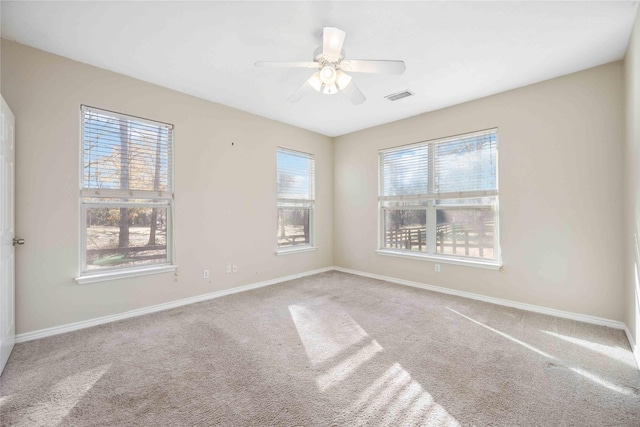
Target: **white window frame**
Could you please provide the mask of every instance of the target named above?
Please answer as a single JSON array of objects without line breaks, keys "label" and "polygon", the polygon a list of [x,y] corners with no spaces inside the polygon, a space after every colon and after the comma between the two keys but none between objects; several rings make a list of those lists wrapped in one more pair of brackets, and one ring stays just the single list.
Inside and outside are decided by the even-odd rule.
[{"label": "white window frame", "polygon": [[[174,251],[174,194],[173,190],[175,185],[174,158],[174,132],[173,125],[103,109],[81,105],[80,112],[80,160],[79,164],[80,180],[79,198],[80,204],[80,274],[74,279],[80,284],[160,273],[172,272],[176,270]],[[128,190],[104,188],[100,189],[90,188],[84,188],[84,117],[85,111],[95,111],[116,118],[165,127],[169,132],[168,173],[169,191]],[[108,267],[97,270],[87,270],[86,256],[87,252],[87,210],[93,208],[161,208],[167,210],[166,227],[166,261],[145,265]],[[113,201],[117,199],[122,201]]]},{"label": "white window frame", "polygon": [[[379,150],[378,161],[378,233],[377,237],[378,247],[376,254],[415,259],[427,260],[444,263],[471,266],[497,270],[502,270],[502,261],[500,243],[498,173],[498,132],[497,128],[485,130],[410,144],[402,146]],[[434,166],[435,150],[431,148],[439,144],[486,134],[495,134],[496,138],[496,190],[484,190],[478,191],[460,192],[456,194],[456,199],[475,198],[490,196],[495,198],[495,204],[455,204],[451,205],[441,204],[436,204],[437,201],[446,201],[448,198],[442,198],[433,191],[435,167]],[[437,237],[436,233],[437,225],[437,209],[446,207],[459,208],[486,208],[495,210],[494,241],[494,252],[497,258],[493,259],[442,254],[437,253]],[[425,194],[405,196],[383,196],[383,157],[384,153],[421,147],[429,145],[428,157],[429,191]],[[426,252],[396,248],[385,248],[386,241],[385,218],[387,212],[398,210],[415,210],[426,210]],[[385,202],[393,201],[412,201],[424,204],[418,206],[385,206]]]},{"label": "white window frame", "polygon": [[309,172],[309,185],[310,199],[282,198],[276,196],[276,220],[279,216],[279,210],[289,208],[300,208],[309,210],[309,243],[301,245],[294,245],[290,247],[280,247],[276,237],[276,255],[283,255],[313,251],[317,249],[315,245],[315,154],[303,152],[282,147],[278,147],[276,153],[276,187],[279,171],[277,161],[277,154],[281,152],[301,157],[305,157],[311,160],[312,166]]}]

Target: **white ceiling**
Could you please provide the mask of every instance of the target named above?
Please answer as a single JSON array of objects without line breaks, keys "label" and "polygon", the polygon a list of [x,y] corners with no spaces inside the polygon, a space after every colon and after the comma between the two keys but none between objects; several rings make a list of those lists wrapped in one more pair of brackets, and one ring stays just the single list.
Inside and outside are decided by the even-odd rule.
[{"label": "white ceiling", "polygon": [[[638,2],[580,2],[178,2],[12,2],[3,0],[1,4],[1,33],[3,38],[199,97],[330,136],[336,136],[430,111],[621,59],[626,50]],[[314,49],[320,46],[323,26],[335,26],[347,32],[344,48],[348,59],[402,59],[408,70],[401,76],[354,74],[354,80],[368,98],[364,104],[355,107],[343,96],[312,93],[294,105],[286,100],[310,75],[313,70],[256,68],[255,61],[312,61]],[[406,89],[412,90],[416,96],[393,102],[383,96]]]}]

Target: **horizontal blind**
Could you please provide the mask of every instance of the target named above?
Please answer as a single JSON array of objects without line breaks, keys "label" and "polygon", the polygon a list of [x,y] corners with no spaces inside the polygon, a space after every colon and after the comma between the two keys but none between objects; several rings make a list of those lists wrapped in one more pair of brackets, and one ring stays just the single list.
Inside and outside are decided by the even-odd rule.
[{"label": "horizontal blind", "polygon": [[497,129],[492,129],[382,150],[379,153],[379,195],[382,200],[460,198],[497,195]]},{"label": "horizontal blind", "polygon": [[277,198],[291,200],[314,200],[314,185],[315,163],[313,155],[280,148],[277,150]]},{"label": "horizontal blind", "polygon": [[466,136],[440,143],[434,143],[434,187],[433,192],[437,194],[474,192],[481,191],[497,190],[496,162],[497,158],[497,140],[495,131],[490,131],[483,133],[477,133],[471,136]]},{"label": "horizontal blind", "polygon": [[173,125],[166,124],[88,107],[82,105],[83,171],[83,189],[148,191],[161,193],[173,191],[172,176]]},{"label": "horizontal blind", "polygon": [[418,145],[392,150],[388,150],[380,153],[380,172],[381,196],[406,196],[424,194],[429,192],[429,145]]}]

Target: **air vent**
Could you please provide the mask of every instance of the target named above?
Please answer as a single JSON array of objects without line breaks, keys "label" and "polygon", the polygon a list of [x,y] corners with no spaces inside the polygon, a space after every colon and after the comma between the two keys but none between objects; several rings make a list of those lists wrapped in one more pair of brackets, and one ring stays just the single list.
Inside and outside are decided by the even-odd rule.
[{"label": "air vent", "polygon": [[406,90],[399,92],[395,93],[385,96],[385,98],[391,101],[396,101],[400,99],[408,97],[413,95],[413,93],[408,90]]}]

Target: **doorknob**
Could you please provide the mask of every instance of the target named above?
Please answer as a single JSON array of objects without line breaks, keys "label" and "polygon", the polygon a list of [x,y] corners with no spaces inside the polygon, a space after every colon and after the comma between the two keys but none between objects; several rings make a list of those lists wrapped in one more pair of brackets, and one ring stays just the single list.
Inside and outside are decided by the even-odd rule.
[{"label": "doorknob", "polygon": [[13,246],[20,245],[24,245],[25,241],[24,239],[19,239],[13,238]]}]

